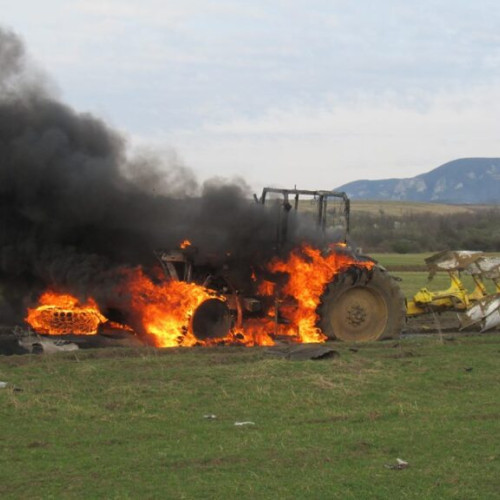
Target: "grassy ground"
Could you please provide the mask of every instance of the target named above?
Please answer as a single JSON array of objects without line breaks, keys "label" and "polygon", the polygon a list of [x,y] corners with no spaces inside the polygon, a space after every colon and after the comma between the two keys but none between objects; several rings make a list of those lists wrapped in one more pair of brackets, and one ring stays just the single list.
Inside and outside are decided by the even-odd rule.
[{"label": "grassy ground", "polygon": [[[374,201],[366,200],[351,200],[350,205],[351,209],[351,213],[385,214],[391,216],[400,216],[424,214],[445,215],[450,215],[468,213],[475,213],[479,210],[484,210],[491,209],[494,205],[468,205],[446,204],[402,201],[386,201],[378,200]],[[300,211],[316,211],[317,205],[312,199],[308,199],[304,195],[299,204]],[[334,203],[331,199],[329,203]]]},{"label": "grassy ground", "polygon": [[[435,254],[431,252],[425,252],[421,253],[408,253],[404,254],[392,253],[373,253],[369,255],[391,271],[420,271],[425,272],[427,268],[425,263],[425,259]],[[496,253],[491,252],[486,254],[487,256],[500,257],[500,253],[496,252]]]},{"label": "grassy ground", "polygon": [[404,254],[392,253],[374,253],[369,255],[376,260],[382,265],[392,271],[420,271],[425,272],[427,268],[424,260],[434,254],[432,253],[408,253]]},{"label": "grassy ground", "polygon": [[[500,373],[498,369],[500,335],[473,335],[447,338],[423,337],[356,346],[333,344],[341,356],[329,360],[297,362],[271,357],[262,349],[233,348],[154,350],[106,349],[56,355],[11,357],[0,360],[0,378],[11,385],[0,391],[0,495],[4,498],[307,498],[311,499],[420,498],[496,499],[500,490]],[[387,469],[398,457],[410,462],[406,470]],[[234,426],[236,421],[253,421],[255,425]],[[216,419],[203,418],[215,413]]]},{"label": "grassy ground", "polygon": [[474,213],[478,210],[490,209],[492,205],[453,205],[433,203],[429,203],[394,201],[377,201],[351,200],[351,209],[353,213],[367,213],[372,214],[383,213],[387,215],[398,216],[427,213],[438,215],[446,215],[464,213]]}]

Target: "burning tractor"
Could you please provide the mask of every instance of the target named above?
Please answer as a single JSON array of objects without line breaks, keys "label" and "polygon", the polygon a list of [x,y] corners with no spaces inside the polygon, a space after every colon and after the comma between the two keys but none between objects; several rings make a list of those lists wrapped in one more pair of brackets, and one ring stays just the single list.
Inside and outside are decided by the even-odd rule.
[{"label": "burning tractor", "polygon": [[273,345],[279,339],[303,343],[322,342],[330,338],[351,342],[380,340],[399,336],[405,321],[405,300],[395,279],[372,259],[353,250],[348,244],[350,206],[348,197],[343,192],[265,188],[261,196],[255,198],[255,210],[265,216],[266,228],[274,231],[273,238],[267,233],[260,256],[255,255],[255,244],[245,260],[241,254],[199,252],[196,246],[185,240],[175,249],[162,249],[155,252],[163,277],[147,275],[142,268],[128,268],[123,270],[116,296],[127,298],[121,322],[109,321],[106,310],[103,315],[91,297],[84,304],[66,295],[48,292],[43,295],[37,308],[29,309],[26,320],[37,333],[56,335],[75,333],[89,335],[106,331],[135,332],[146,342],[162,347],[227,344],[250,345]]},{"label": "burning tractor", "polygon": [[[195,283],[213,292],[213,296],[203,301],[193,312],[187,330],[200,343],[224,343],[231,341],[247,344],[271,344],[280,338],[301,342],[320,342],[330,338],[348,341],[372,341],[400,336],[405,320],[405,300],[395,279],[372,259],[357,253],[348,245],[350,203],[347,195],[343,192],[265,188],[260,198],[255,197],[256,202],[267,207],[274,214],[276,231],[272,259],[263,266],[249,266],[245,273],[235,272],[229,255],[200,260],[196,248],[186,241],[176,250],[157,250],[156,255],[169,282]],[[296,233],[305,230],[317,234],[316,245],[294,244]]]},{"label": "burning tractor", "polygon": [[[458,312],[462,329],[480,323],[482,331],[498,326],[500,322],[500,260],[477,252],[457,251],[440,253],[427,259],[430,272],[447,271],[452,282],[446,291],[431,292],[426,287],[406,302],[395,278],[372,259],[355,250],[348,244],[350,204],[348,197],[343,192],[265,188],[252,206],[252,214],[260,214],[253,222],[254,235],[241,220],[249,251],[201,251],[187,239],[174,249],[156,250],[158,273],[147,273],[140,267],[122,269],[113,296],[119,298],[121,316],[109,318],[111,307],[106,303],[102,314],[97,302],[90,296],[83,302],[68,294],[48,290],[40,297],[38,307],[28,309],[26,321],[39,335],[100,335],[134,336],[144,342],[160,347],[231,344],[244,345],[272,345],[281,340],[300,343],[314,343],[334,339],[350,342],[372,341],[398,337],[408,318],[448,311]],[[473,277],[475,288],[470,294],[460,279],[461,271]],[[492,280],[495,293],[489,293],[484,279]],[[261,231],[255,221],[264,222],[266,231]]]}]

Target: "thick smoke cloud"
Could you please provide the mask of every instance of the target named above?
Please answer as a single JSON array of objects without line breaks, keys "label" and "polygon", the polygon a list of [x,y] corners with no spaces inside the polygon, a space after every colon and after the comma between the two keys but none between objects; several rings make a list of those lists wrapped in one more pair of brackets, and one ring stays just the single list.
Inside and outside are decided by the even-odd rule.
[{"label": "thick smoke cloud", "polygon": [[150,153],[129,160],[124,139],[102,121],[89,114],[77,112],[51,95],[45,82],[34,78],[22,42],[16,34],[0,28],[0,292],[3,297],[0,307],[2,319],[20,321],[28,305],[47,287],[70,291],[83,297],[91,295],[103,304],[112,296],[119,269],[125,266],[151,266],[155,263],[154,248],[175,247],[186,238],[199,247],[201,256],[230,254],[242,266],[270,256],[275,230],[274,216],[251,201],[249,189],[242,180],[230,183],[215,179],[199,186],[193,173],[173,157],[167,166]]}]

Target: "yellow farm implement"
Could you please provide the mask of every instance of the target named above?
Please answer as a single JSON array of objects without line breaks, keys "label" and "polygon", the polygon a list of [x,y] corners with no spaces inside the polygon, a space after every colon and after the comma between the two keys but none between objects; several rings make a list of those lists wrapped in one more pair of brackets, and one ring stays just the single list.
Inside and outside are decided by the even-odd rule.
[{"label": "yellow farm implement", "polygon": [[[430,273],[430,279],[438,272],[448,272],[451,282],[448,289],[440,291],[433,291],[423,288],[415,294],[412,300],[407,301],[406,308],[407,317],[411,317],[429,313],[449,311],[457,311],[461,329],[468,327],[475,324],[479,324],[482,332],[500,325],[500,258],[488,256],[482,252],[472,251],[445,251],[434,255],[425,260]],[[470,293],[461,279],[462,274],[470,275],[474,283],[474,288]],[[491,280],[491,286],[486,286],[486,280]]]}]

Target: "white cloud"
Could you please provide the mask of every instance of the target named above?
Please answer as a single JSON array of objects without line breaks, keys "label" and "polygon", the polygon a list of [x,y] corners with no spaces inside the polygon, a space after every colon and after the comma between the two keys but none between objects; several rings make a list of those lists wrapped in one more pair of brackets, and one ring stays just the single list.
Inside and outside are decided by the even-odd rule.
[{"label": "white cloud", "polygon": [[109,18],[137,24],[147,24],[154,27],[160,26],[177,27],[208,15],[223,16],[236,16],[240,18],[246,16],[252,17],[259,16],[259,7],[254,5],[250,2],[213,1],[199,0],[185,0],[181,2],[177,0],[146,0],[140,2],[136,0],[82,0],[72,3],[71,8],[81,14],[97,18]]},{"label": "white cloud", "polygon": [[[498,130],[500,130],[500,87],[489,86],[465,92],[445,93],[437,95],[422,109],[403,107],[389,99],[361,99],[358,103],[341,104],[327,108],[313,108],[273,109],[255,119],[238,118],[220,123],[206,122],[200,129],[180,131],[157,137],[155,142],[158,147],[163,144],[175,147],[187,164],[197,169],[204,179],[216,173],[231,177],[242,174],[257,190],[265,184],[286,186],[295,184],[304,188],[332,188],[360,178],[375,179],[390,177],[410,177],[427,171],[455,158],[473,156],[499,156]],[[136,137],[135,142],[143,143],[145,139]]]},{"label": "white cloud", "polygon": [[58,83],[64,99],[79,110],[95,112],[137,139],[133,141],[177,149],[183,158],[203,176],[244,174],[252,184],[295,184],[313,188],[334,186],[363,177],[411,176],[461,156],[496,156],[500,96],[495,87],[500,80],[499,9],[495,0],[455,0],[404,2],[398,0],[360,1],[328,0],[249,1],[239,0],[90,0],[68,1],[0,0],[3,22],[25,37],[28,50]]}]

